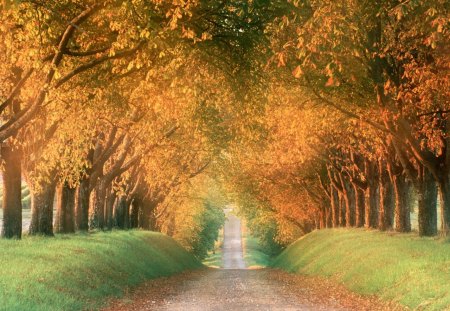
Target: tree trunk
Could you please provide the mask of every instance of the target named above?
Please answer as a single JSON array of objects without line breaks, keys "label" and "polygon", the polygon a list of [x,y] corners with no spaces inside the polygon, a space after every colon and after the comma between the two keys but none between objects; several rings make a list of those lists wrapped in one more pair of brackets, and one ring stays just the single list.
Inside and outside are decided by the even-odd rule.
[{"label": "tree trunk", "polygon": [[111,190],[113,189],[109,189],[107,190],[106,207],[105,216],[107,229],[111,231],[114,225],[113,215],[113,211],[117,197],[115,191]]},{"label": "tree trunk", "polygon": [[392,178],[395,197],[395,208],[394,215],[395,231],[400,232],[411,232],[410,209],[408,203],[408,187],[407,183],[405,179],[402,175],[393,175]]},{"label": "tree trunk", "polygon": [[[351,225],[349,219],[350,221],[351,206],[350,199],[350,195],[348,191],[346,190],[344,190],[342,194],[343,202],[344,204],[343,209],[345,209],[346,210],[342,212],[345,212],[345,225],[346,227],[350,227]],[[345,188],[345,185],[344,186]]]},{"label": "tree trunk", "polygon": [[372,185],[369,185],[365,192],[365,227],[368,228],[377,228],[378,217],[377,214],[377,190],[376,186]]},{"label": "tree trunk", "polygon": [[90,192],[89,187],[90,179],[82,179],[81,183],[80,183],[77,195],[77,203],[76,207],[77,211],[77,229],[81,231],[88,231],[89,227],[89,206]]},{"label": "tree trunk", "polygon": [[323,207],[320,207],[319,215],[320,219],[319,218],[320,224],[319,222],[320,229],[322,229],[326,228],[326,220],[325,211]]},{"label": "tree trunk", "polygon": [[[149,230],[156,231],[157,231],[157,224],[156,213],[156,209],[159,203],[152,200],[151,199],[150,207],[149,222]],[[319,224],[319,222],[317,222],[317,227]]]},{"label": "tree trunk", "polygon": [[57,202],[56,209],[55,232],[58,233],[71,233],[75,232],[75,216],[74,218],[75,210],[75,206],[76,188],[71,188],[68,184],[64,184],[57,187]]},{"label": "tree trunk", "polygon": [[124,227],[125,229],[129,229],[132,228],[131,225],[131,204],[132,200],[127,198],[125,201],[124,210],[124,215],[123,213],[124,219]]},{"label": "tree trunk", "polygon": [[332,227],[339,227],[339,198],[337,190],[335,189],[333,185],[331,185],[330,188],[330,193],[331,199],[330,197],[331,205]]},{"label": "tree trunk", "polygon": [[141,201],[137,198],[133,198],[131,205],[130,218],[129,216],[130,222],[130,228],[137,228],[138,226],[138,222],[141,205]]},{"label": "tree trunk", "polygon": [[443,236],[449,236],[450,232],[450,181],[448,177],[442,180],[439,184],[439,196],[440,200],[441,220],[441,231]]},{"label": "tree trunk", "polygon": [[380,198],[378,218],[378,228],[383,231],[392,229],[393,225],[393,215],[394,207],[393,207],[395,199],[394,198],[394,193],[391,181],[388,172],[380,161],[379,169],[380,167],[379,176],[379,192]]},{"label": "tree trunk", "polygon": [[365,208],[364,191],[359,188],[356,184],[353,184],[353,187],[355,195],[355,226],[358,227],[362,227],[364,226],[365,214]]},{"label": "tree trunk", "polygon": [[344,194],[345,206],[346,210],[345,211],[346,227],[351,227],[355,226],[355,195],[353,189],[350,184],[344,182],[343,187],[345,189],[343,193]]},{"label": "tree trunk", "polygon": [[30,235],[41,235],[53,236],[53,211],[56,186],[54,180],[49,183],[41,182],[39,191],[37,191],[30,189],[31,195],[31,203],[32,217],[29,232]]},{"label": "tree trunk", "polygon": [[142,229],[149,230],[150,224],[150,217],[151,207],[150,202],[147,201],[149,200],[143,200],[142,203],[142,205],[139,211],[139,216],[138,223],[139,223],[138,227]]},{"label": "tree trunk", "polygon": [[340,196],[339,213],[339,223],[341,227],[345,227],[346,225],[346,220],[345,216],[346,208],[345,200],[345,197],[341,192]]},{"label": "tree trunk", "polygon": [[331,228],[333,227],[332,224],[332,211],[330,206],[328,205],[326,208],[326,226],[327,228]]},{"label": "tree trunk", "polygon": [[6,238],[13,238],[20,239],[22,232],[22,212],[21,189],[21,154],[20,150],[14,149],[5,144],[1,144],[1,157],[4,161],[2,173],[3,181],[2,187],[3,191],[3,198],[2,202],[3,214],[3,225],[1,233],[1,237]]},{"label": "tree trunk", "polygon": [[104,215],[105,215],[106,191],[107,187],[104,180],[100,179],[97,184],[95,188],[92,192],[90,196],[90,205],[92,210],[90,226],[91,229],[104,229],[105,221]]},{"label": "tree trunk", "polygon": [[365,228],[377,228],[378,219],[377,200],[377,188],[378,180],[375,171],[375,164],[368,162],[366,164],[367,188],[365,191]]},{"label": "tree trunk", "polygon": [[122,194],[118,199],[116,204],[115,213],[115,220],[116,226],[120,229],[127,229],[128,227],[128,203],[126,197]]},{"label": "tree trunk", "polygon": [[433,236],[437,234],[437,186],[435,181],[432,175],[423,165],[420,169],[419,178],[415,184],[416,188],[418,204],[418,216],[419,236]]}]

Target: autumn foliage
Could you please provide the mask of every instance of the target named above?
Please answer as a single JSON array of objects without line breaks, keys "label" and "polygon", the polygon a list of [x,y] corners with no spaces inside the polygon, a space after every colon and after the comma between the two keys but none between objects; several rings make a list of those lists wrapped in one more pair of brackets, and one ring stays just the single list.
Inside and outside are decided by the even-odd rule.
[{"label": "autumn foliage", "polygon": [[31,192],[32,218],[28,233],[50,235],[77,231],[137,228],[157,230],[176,236],[204,256],[207,244],[195,244],[210,221],[223,221],[216,207],[228,200],[237,203],[253,231],[273,250],[316,228],[345,226],[374,228],[407,232],[412,229],[411,212],[417,213],[419,235],[448,235],[450,224],[449,50],[448,5],[444,0],[420,1],[370,1],[356,0],[334,1],[201,1],[197,0],[169,1],[152,0],[112,1],[4,1],[0,2],[0,108],[1,118],[0,133],[3,176],[3,238],[21,237],[21,183],[25,180]]}]

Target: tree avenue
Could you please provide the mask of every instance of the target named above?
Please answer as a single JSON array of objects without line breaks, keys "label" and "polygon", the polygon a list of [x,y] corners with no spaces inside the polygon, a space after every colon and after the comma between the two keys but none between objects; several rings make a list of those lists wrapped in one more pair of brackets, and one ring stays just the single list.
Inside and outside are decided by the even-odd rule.
[{"label": "tree avenue", "polygon": [[[3,217],[2,238],[20,238],[23,230],[34,236],[81,231],[138,228],[161,231],[174,237],[202,259],[207,255],[225,218],[221,206],[234,201],[251,229],[269,251],[274,253],[300,236],[315,229],[337,227],[360,227],[407,232],[417,229],[421,236],[449,235],[450,225],[450,162],[449,3],[444,0],[419,1],[363,0],[245,1],[161,0],[100,1],[78,0],[52,1],[20,1],[4,0],[0,2],[0,125]],[[31,192],[31,222],[29,228],[22,228],[22,187],[25,183]]]}]

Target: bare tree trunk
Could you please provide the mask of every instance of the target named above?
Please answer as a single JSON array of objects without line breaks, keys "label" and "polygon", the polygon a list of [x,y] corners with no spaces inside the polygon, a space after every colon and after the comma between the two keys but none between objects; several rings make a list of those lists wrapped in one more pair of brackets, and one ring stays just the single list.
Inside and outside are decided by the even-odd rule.
[{"label": "bare tree trunk", "polygon": [[380,200],[378,218],[378,228],[382,231],[392,229],[393,225],[393,217],[394,193],[391,181],[388,172],[385,168],[384,164],[380,160],[379,167],[379,188]]},{"label": "bare tree trunk", "polygon": [[346,220],[345,216],[346,209],[345,198],[345,197],[341,192],[340,196],[339,213],[339,223],[341,227],[345,227],[346,225]]},{"label": "bare tree trunk", "polygon": [[123,202],[125,203],[124,208],[124,215],[123,213],[124,219],[124,228],[126,229],[130,229],[131,227],[131,200],[129,199],[127,199]]},{"label": "bare tree trunk", "polygon": [[105,213],[106,225],[108,230],[112,230],[112,229],[114,225],[113,215],[113,211],[117,197],[115,191],[114,192],[111,188],[111,187],[107,190],[106,207]]},{"label": "bare tree trunk", "polygon": [[320,229],[322,229],[326,228],[326,218],[325,211],[323,207],[320,207],[319,218],[320,216],[319,223]]},{"label": "bare tree trunk", "polygon": [[353,184],[353,187],[355,195],[355,226],[358,227],[362,227],[364,226],[365,212],[365,208],[364,191],[359,188],[356,184]]},{"label": "bare tree trunk", "polygon": [[91,229],[104,229],[105,221],[104,217],[105,213],[106,193],[106,189],[107,187],[104,180],[100,179],[97,184],[95,188],[92,192],[90,196],[90,206],[92,210],[90,226]]},{"label": "bare tree trunk", "polygon": [[331,228],[333,227],[332,222],[332,211],[331,207],[327,205],[326,210],[326,226],[327,228]]},{"label": "bare tree trunk", "polygon": [[[150,202],[150,207],[151,211],[149,217],[149,230],[156,231],[157,231],[157,224],[156,213],[156,209],[159,203],[152,200]],[[318,225],[319,225],[318,221],[317,224]]]},{"label": "bare tree trunk", "polygon": [[365,228],[376,228],[378,221],[377,198],[377,188],[378,180],[375,171],[375,165],[367,161],[366,164],[366,171],[367,183],[368,185],[365,191]]},{"label": "bare tree trunk", "polygon": [[138,226],[138,222],[140,209],[141,207],[141,203],[140,199],[136,198],[133,198],[131,205],[130,218],[129,216],[130,222],[130,228],[137,228]]},{"label": "bare tree trunk", "polygon": [[14,149],[4,143],[1,146],[1,157],[4,162],[2,170],[3,184],[2,183],[3,195],[2,205],[3,211],[3,225],[1,233],[1,237],[6,238],[13,238],[20,239],[22,232],[22,212],[21,189],[21,154],[20,150]]},{"label": "bare tree trunk", "polygon": [[339,198],[337,190],[335,189],[333,185],[330,185],[330,193],[331,209],[332,223],[332,227],[339,227]]},{"label": "bare tree trunk", "polygon": [[56,208],[55,231],[57,233],[71,233],[75,232],[75,206],[76,188],[71,188],[68,184],[64,184],[57,187],[57,203]]},{"label": "bare tree trunk", "polygon": [[419,235],[422,236],[432,236],[437,235],[437,198],[438,192],[436,183],[432,175],[424,166],[421,167],[416,189],[418,197],[418,213]]},{"label": "bare tree trunk", "polygon": [[355,225],[355,212],[356,206],[355,208],[356,202],[355,202],[356,197],[353,188],[350,184],[346,183],[345,187],[347,190],[347,195],[348,197],[347,204],[345,212],[345,218],[347,221],[346,227],[347,225],[348,229],[350,227],[354,227]]},{"label": "bare tree trunk", "polygon": [[77,229],[81,231],[89,231],[89,204],[90,192],[89,187],[90,179],[82,179],[78,189],[77,198],[77,203],[76,207],[77,211]]},{"label": "bare tree trunk", "polygon": [[346,210],[345,211],[346,227],[351,227],[355,226],[355,211],[355,197],[353,189],[349,183],[344,180],[343,181],[343,193],[345,202],[345,206]]},{"label": "bare tree trunk", "polygon": [[439,182],[439,196],[440,200],[441,218],[441,231],[443,236],[449,236],[450,232],[450,181],[448,177],[447,178],[443,178],[443,180]]},{"label": "bare tree trunk", "polygon": [[143,200],[142,203],[141,207],[139,211],[139,218],[138,223],[139,223],[138,227],[142,229],[149,230],[150,228],[150,219],[151,207],[151,203],[147,200]]},{"label": "bare tree trunk", "polygon": [[47,183],[41,183],[39,191],[37,191],[30,189],[31,195],[31,201],[32,217],[29,232],[30,235],[41,235],[53,236],[53,210],[56,186],[54,181]]},{"label": "bare tree trunk", "polygon": [[394,215],[395,231],[400,232],[411,232],[410,209],[408,203],[408,192],[407,185],[406,181],[402,175],[393,175],[393,183],[395,198],[395,208]]},{"label": "bare tree trunk", "polygon": [[127,229],[128,227],[129,222],[128,217],[129,219],[128,212],[128,203],[126,197],[127,196],[121,195],[118,199],[116,204],[115,215],[115,222],[118,228],[121,229]]},{"label": "bare tree trunk", "polygon": [[377,228],[378,217],[377,204],[377,189],[374,185],[370,185],[365,192],[365,227],[368,228]]}]

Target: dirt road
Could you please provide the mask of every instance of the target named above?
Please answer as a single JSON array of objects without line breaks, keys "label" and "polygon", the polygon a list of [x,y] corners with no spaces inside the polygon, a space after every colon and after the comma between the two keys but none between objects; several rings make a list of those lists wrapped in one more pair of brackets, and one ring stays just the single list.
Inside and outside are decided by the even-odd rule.
[{"label": "dirt road", "polygon": [[245,269],[246,267],[243,257],[241,230],[241,220],[232,214],[228,214],[226,223],[224,227],[224,240],[223,244],[222,253],[223,265],[224,269]]},{"label": "dirt road", "polygon": [[215,269],[205,268],[197,271],[187,272],[177,276],[150,281],[136,289],[124,299],[112,301],[109,308],[105,309],[109,311],[142,310],[172,310],[176,311],[195,310],[201,311],[216,310],[342,310],[397,310],[395,306],[381,303],[374,297],[361,297],[330,281],[320,278],[287,274],[281,271],[270,269],[246,270],[242,252],[240,220],[233,215],[229,215],[224,232],[224,246],[223,253],[224,269]]}]

